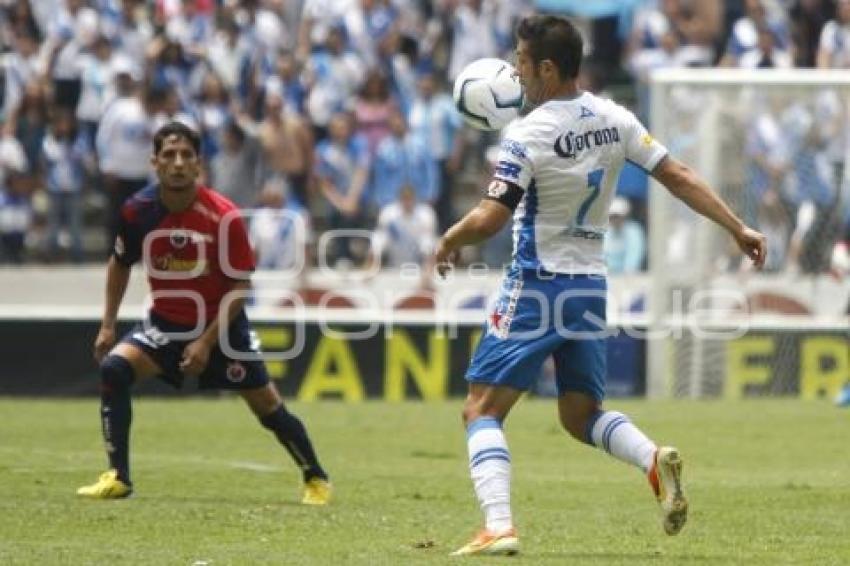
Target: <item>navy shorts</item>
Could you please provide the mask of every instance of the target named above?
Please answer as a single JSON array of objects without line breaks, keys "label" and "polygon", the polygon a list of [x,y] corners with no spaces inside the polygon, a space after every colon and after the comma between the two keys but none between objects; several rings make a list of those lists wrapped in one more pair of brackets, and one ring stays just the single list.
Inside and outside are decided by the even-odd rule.
[{"label": "navy shorts", "polygon": [[604,396],[607,367],[606,279],[599,275],[544,274],[512,266],[503,279],[498,296],[488,309],[488,317],[483,335],[475,352],[466,375],[468,382],[511,387],[523,391],[528,390],[540,374],[541,367],[546,358],[551,355],[555,363],[557,391],[559,395],[569,391],[584,393],[601,402]]},{"label": "navy shorts", "polygon": [[[226,355],[219,344],[211,351],[207,366],[198,377],[199,389],[253,389],[265,386],[269,381],[265,365],[260,358],[259,341],[251,327],[243,310],[231,323],[228,329],[229,345],[237,354],[230,358]],[[121,342],[130,344],[144,351],[163,371],[158,377],[177,388],[181,388],[185,377],[179,366],[185,348],[194,338],[183,339],[179,334],[191,331],[191,327],[170,322],[150,311],[147,322],[138,324],[122,338]]]}]

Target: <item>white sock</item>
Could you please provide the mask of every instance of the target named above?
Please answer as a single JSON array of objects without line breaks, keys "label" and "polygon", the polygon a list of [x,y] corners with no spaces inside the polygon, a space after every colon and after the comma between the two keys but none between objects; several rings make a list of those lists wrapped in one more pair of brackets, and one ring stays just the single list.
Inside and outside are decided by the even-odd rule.
[{"label": "white sock", "polygon": [[644,471],[648,472],[653,463],[654,454],[657,448],[654,442],[629,421],[625,415],[616,411],[606,411],[597,413],[590,430],[590,437],[592,444],[604,450],[616,458],[636,466]]},{"label": "white sock", "polygon": [[510,505],[510,476],[511,472],[510,457],[505,437],[499,421],[491,417],[480,417],[467,426],[467,438],[470,472],[476,494],[485,517],[485,526],[488,531],[496,533],[505,531],[513,526]]}]

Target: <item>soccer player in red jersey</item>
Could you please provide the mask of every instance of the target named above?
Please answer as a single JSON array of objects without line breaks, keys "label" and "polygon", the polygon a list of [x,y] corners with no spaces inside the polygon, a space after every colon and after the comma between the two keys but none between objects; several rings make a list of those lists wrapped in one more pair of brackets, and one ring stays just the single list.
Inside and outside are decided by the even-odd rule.
[{"label": "soccer player in red jersey", "polygon": [[[264,427],[272,431],[303,472],[305,504],[327,504],[332,488],[300,419],[287,411],[276,388],[271,384],[244,310],[244,297],[250,286],[250,275],[254,268],[254,258],[243,221],[236,206],[225,197],[196,183],[201,170],[199,135],[180,122],[169,122],[154,135],[152,163],[159,181],[134,194],[122,207],[118,234],[107,270],[106,299],[101,327],[94,344],[94,356],[100,365],[102,429],[111,469],[103,474],[98,481],[77,491],[78,495],[102,499],[127,497],[133,490],[129,469],[130,389],[133,383],[156,376],[179,388],[186,376],[198,378],[200,388],[237,389]],[[146,320],[135,327],[116,344],[116,316],[130,277],[131,265],[144,259],[154,302]]]}]

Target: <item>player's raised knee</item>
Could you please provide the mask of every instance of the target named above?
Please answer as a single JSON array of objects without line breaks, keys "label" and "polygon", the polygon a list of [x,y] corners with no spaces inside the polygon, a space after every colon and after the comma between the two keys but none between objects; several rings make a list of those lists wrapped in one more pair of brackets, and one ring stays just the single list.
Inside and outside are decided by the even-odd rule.
[{"label": "player's raised knee", "polygon": [[589,406],[572,404],[568,407],[559,407],[559,419],[562,426],[566,432],[575,439],[582,442],[588,442],[588,427],[592,420],[594,415],[598,412],[596,408]]},{"label": "player's raised knee", "polygon": [[573,414],[565,415],[561,414],[559,419],[562,426],[568,434],[577,440],[582,441],[586,441],[586,434],[585,434],[587,419],[584,415],[577,415]]},{"label": "player's raised knee", "polygon": [[113,387],[119,387],[128,386],[133,382],[134,376],[134,371],[128,360],[123,357],[118,355],[110,354],[103,359],[100,365],[100,373],[102,382],[104,386]]},{"label": "player's raised knee", "polygon": [[467,397],[462,410],[462,417],[464,426],[482,417],[500,417],[494,410],[493,404],[487,402],[486,397]]},{"label": "player's raised knee", "polygon": [[462,420],[464,425],[468,425],[469,423],[473,421],[480,416],[478,404],[471,400],[467,399],[463,406],[461,414]]}]

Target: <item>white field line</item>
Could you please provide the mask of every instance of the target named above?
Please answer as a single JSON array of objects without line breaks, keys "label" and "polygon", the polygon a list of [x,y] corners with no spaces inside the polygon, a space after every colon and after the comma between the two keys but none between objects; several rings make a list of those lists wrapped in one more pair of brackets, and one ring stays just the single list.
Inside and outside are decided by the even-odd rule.
[{"label": "white field line", "polygon": [[[274,465],[266,463],[241,460],[229,460],[192,456],[161,455],[142,452],[132,452],[131,461],[135,463],[174,465],[189,464],[210,467],[239,469],[262,473],[283,473],[285,470],[283,466]],[[14,447],[0,446],[0,452],[19,455],[23,452],[38,456],[46,456],[58,459],[93,462],[89,465],[73,464],[61,466],[50,466],[51,470],[67,471],[86,470],[93,470],[97,460],[103,458],[103,453],[99,451],[77,451],[69,452],[28,448],[24,450]],[[8,471],[21,473],[36,470],[41,468],[18,466],[9,466]],[[281,458],[287,457],[281,448]]]}]

